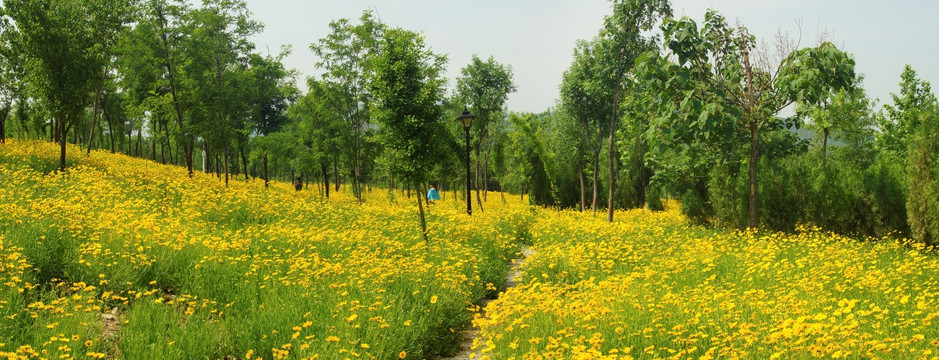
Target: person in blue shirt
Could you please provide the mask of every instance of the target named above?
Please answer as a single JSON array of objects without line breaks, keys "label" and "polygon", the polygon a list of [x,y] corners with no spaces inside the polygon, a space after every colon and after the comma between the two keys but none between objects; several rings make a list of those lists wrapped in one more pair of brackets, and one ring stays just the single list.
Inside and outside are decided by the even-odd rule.
[{"label": "person in blue shirt", "polygon": [[437,189],[436,188],[436,184],[433,182],[430,183],[430,188],[427,194],[427,200],[430,201],[436,201],[440,200],[440,195]]}]

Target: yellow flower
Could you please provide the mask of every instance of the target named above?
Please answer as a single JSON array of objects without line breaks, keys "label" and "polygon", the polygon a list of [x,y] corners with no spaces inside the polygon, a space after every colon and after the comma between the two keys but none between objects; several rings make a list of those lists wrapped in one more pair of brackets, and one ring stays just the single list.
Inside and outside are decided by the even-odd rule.
[{"label": "yellow flower", "polygon": [[326,338],[327,343],[328,342],[338,342],[339,340],[340,339],[336,336],[330,336]]},{"label": "yellow flower", "polygon": [[407,353],[405,351],[401,351],[398,355],[399,359],[405,359],[407,357]]},{"label": "yellow flower", "polygon": [[434,304],[435,303],[436,303],[438,299],[437,295],[433,295],[430,299],[430,303]]}]

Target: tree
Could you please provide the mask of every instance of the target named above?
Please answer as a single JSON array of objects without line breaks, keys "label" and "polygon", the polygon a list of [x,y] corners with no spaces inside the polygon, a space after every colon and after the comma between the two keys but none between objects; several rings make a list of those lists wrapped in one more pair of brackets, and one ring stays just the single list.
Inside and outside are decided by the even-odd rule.
[{"label": "tree", "polygon": [[[381,138],[396,160],[393,164],[392,171],[405,182],[418,188],[434,163],[435,137],[436,130],[439,126],[440,108],[445,80],[440,76],[447,58],[435,54],[425,47],[423,36],[398,28],[385,31],[380,51],[374,60],[375,72],[371,85],[375,100],[376,117],[382,126]],[[421,196],[417,196],[423,236],[427,242],[427,232]]]},{"label": "tree", "polygon": [[353,188],[359,202],[362,202],[361,191],[362,155],[368,138],[372,136],[370,123],[371,119],[371,102],[373,97],[367,82],[374,70],[373,58],[368,55],[377,53],[385,26],[374,19],[371,12],[367,11],[360,17],[361,24],[353,25],[345,18],[330,23],[331,33],[316,43],[310,45],[310,49],[321,59],[315,64],[325,71],[322,78],[331,84],[333,88],[342,90],[335,102],[331,102],[332,106],[337,106],[335,113],[340,115],[350,131],[342,133],[348,136],[347,149],[352,165]]},{"label": "tree", "polygon": [[65,0],[54,2],[31,0],[9,0],[5,2],[8,17],[13,19],[21,36],[23,53],[26,59],[26,67],[37,92],[48,102],[57,126],[57,139],[60,144],[60,170],[65,170],[66,134],[79,121],[87,103],[89,94],[97,88],[108,59],[102,55],[101,48],[113,40],[118,26],[122,25],[124,3],[120,0]]},{"label": "tree", "polygon": [[23,60],[20,55],[19,42],[19,34],[10,22],[10,20],[5,14],[5,9],[0,6],[0,144],[4,143],[7,136],[6,129],[6,123],[10,116],[14,101],[22,97],[24,85],[23,73],[24,69],[22,64]]},{"label": "tree", "polygon": [[[297,96],[298,90],[293,84],[294,73],[284,67],[282,61],[290,53],[289,48],[285,48],[276,58],[270,56],[264,57],[257,54],[251,54],[248,59],[247,79],[249,88],[246,94],[242,94],[241,99],[248,99],[248,117],[249,121],[246,127],[242,127],[236,134],[238,149],[242,159],[243,167],[247,170],[247,162],[244,152],[244,147],[249,136],[253,133],[263,136],[279,131],[288,121],[287,110],[290,104]],[[269,180],[268,174],[265,173],[265,185]]]},{"label": "tree", "polygon": [[880,124],[881,134],[878,143],[881,149],[889,153],[895,154],[898,159],[904,162],[910,145],[910,138],[924,118],[921,113],[937,105],[937,98],[932,92],[930,83],[918,79],[916,72],[910,65],[906,65],[901,74],[900,95],[891,93],[893,105],[884,105],[887,115]]},{"label": "tree", "polygon": [[729,139],[735,145],[744,145],[733,140],[741,138],[730,134],[744,132],[749,132],[749,165],[748,226],[753,229],[759,226],[757,183],[757,167],[760,156],[760,129],[776,128],[777,122],[773,115],[794,102],[817,103],[833,89],[847,86],[854,77],[854,60],[826,44],[797,51],[789,51],[795,45],[784,42],[778,44],[781,60],[776,62],[756,46],[756,40],[743,26],[731,27],[722,16],[713,10],[706,13],[703,27],[699,30],[697,24],[687,17],[679,20],[667,19],[663,24],[666,45],[670,54],[679,60],[677,64],[666,61],[656,60],[657,54],[648,54],[644,60],[643,72],[646,80],[659,87],[659,116],[649,134],[653,142],[664,138],[688,135],[695,141],[706,141]]},{"label": "tree", "polygon": [[461,75],[457,80],[457,98],[464,100],[469,108],[476,116],[471,129],[475,134],[473,145],[476,158],[475,181],[478,202],[482,205],[480,199],[480,165],[482,165],[482,186],[484,190],[483,198],[488,191],[488,178],[489,160],[494,143],[494,135],[500,130],[495,128],[504,123],[502,112],[509,93],[514,93],[517,89],[513,82],[512,67],[498,63],[492,56],[484,62],[474,53],[470,64],[461,69]]},{"label": "tree", "polygon": [[860,85],[861,79],[858,79],[856,84],[846,89],[840,89],[833,93],[822,105],[808,104],[800,104],[796,109],[796,113],[799,117],[812,119],[808,126],[816,135],[821,134],[820,144],[823,157],[827,157],[828,139],[832,138],[844,141],[853,154],[852,161],[863,168],[865,164],[869,163],[870,157],[863,154],[869,152],[864,149],[873,143],[873,129],[876,119],[873,108],[873,101],[869,99]]},{"label": "tree", "polygon": [[608,110],[611,114],[610,118],[608,144],[608,223],[613,221],[615,179],[615,163],[618,159],[615,155],[616,143],[615,139],[628,72],[632,69],[637,58],[644,52],[655,48],[655,38],[646,37],[646,33],[652,29],[661,17],[671,16],[671,9],[668,0],[613,0],[613,14],[605,18],[604,26],[598,41],[600,56],[606,60],[601,62],[601,78],[612,96],[612,106]]},{"label": "tree", "polygon": [[318,165],[322,178],[325,190],[325,198],[329,197],[330,186],[329,179],[329,170],[331,159],[338,155],[343,125],[339,116],[334,111],[339,108],[334,103],[340,90],[333,87],[327,81],[319,81],[312,77],[307,80],[309,92],[289,108],[288,113],[297,125],[297,136],[301,139],[300,156]]},{"label": "tree", "polygon": [[[598,203],[599,171],[600,153],[602,149],[603,134],[608,132],[610,114],[608,110],[610,106],[611,96],[600,84],[598,67],[597,62],[602,61],[596,57],[596,42],[578,41],[574,51],[574,60],[568,70],[564,72],[560,91],[562,107],[569,117],[577,121],[581,126],[580,132],[583,136],[583,145],[590,150],[592,155],[592,194],[591,209],[596,213]],[[585,166],[579,165],[582,173]]]},{"label": "tree", "polygon": [[886,122],[883,137],[885,148],[895,153],[908,154],[909,190],[907,205],[908,220],[913,238],[930,246],[939,245],[939,105],[929,83],[918,79],[911,67],[907,66],[901,76],[901,96],[893,95],[894,105],[886,108],[893,122]]},{"label": "tree", "polygon": [[183,148],[185,164],[191,177],[193,170],[193,154],[197,135],[191,110],[195,101],[192,88],[197,84],[189,79],[189,75],[183,65],[190,62],[189,56],[196,53],[187,49],[192,46],[189,14],[193,11],[186,2],[163,0],[150,0],[140,3],[136,13],[136,24],[120,41],[116,52],[120,54],[118,58],[118,71],[121,75],[122,87],[128,91],[130,99],[129,110],[137,125],[138,143],[138,156],[142,155],[139,146],[145,120],[149,120],[154,127],[162,125],[163,131],[151,132],[151,141],[156,141],[155,135],[163,133],[166,147],[170,147],[169,117],[174,120],[176,139]]},{"label": "tree", "polygon": [[864,105],[859,102],[862,94],[859,85],[861,79],[853,76],[853,66],[841,66],[840,64],[854,63],[848,54],[839,50],[832,44],[826,41],[815,48],[808,48],[796,51],[792,54],[791,58],[799,62],[801,67],[820,70],[814,75],[820,83],[837,85],[827,89],[822,89],[821,93],[809,97],[815,97],[814,101],[803,101],[796,112],[811,112],[812,128],[822,133],[822,155],[827,157],[827,142],[831,128],[841,129],[849,126],[850,122],[858,120],[858,112],[863,111],[855,107]]}]

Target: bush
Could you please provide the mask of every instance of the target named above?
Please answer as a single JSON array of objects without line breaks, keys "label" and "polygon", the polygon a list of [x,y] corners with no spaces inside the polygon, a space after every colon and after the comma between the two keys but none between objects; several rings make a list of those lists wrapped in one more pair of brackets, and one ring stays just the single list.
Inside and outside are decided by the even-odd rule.
[{"label": "bush", "polygon": [[909,236],[909,225],[907,221],[907,207],[908,189],[906,184],[905,169],[896,162],[878,158],[870,168],[866,169],[863,175],[864,199],[871,211],[871,221],[872,235],[879,237],[894,233],[900,236]]},{"label": "bush", "polygon": [[696,188],[689,188],[681,198],[681,212],[690,219],[693,223],[700,224],[708,224],[709,212],[705,200],[704,190]]},{"label": "bush", "polygon": [[714,214],[713,219],[714,225],[721,227],[743,229],[748,225],[748,180],[745,173],[741,173],[739,165],[735,168],[725,164],[719,164],[711,170],[707,186],[708,198]]},{"label": "bush", "polygon": [[646,192],[646,198],[645,200],[647,208],[652,211],[664,211],[664,206],[661,199],[661,191],[656,187],[649,187]]}]

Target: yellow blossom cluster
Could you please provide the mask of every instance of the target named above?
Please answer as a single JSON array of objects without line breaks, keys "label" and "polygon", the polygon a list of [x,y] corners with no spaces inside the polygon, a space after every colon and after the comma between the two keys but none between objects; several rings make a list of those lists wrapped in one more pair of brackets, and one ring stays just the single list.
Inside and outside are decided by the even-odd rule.
[{"label": "yellow blossom cluster", "polygon": [[233,179],[227,184],[212,174],[197,173],[189,177],[185,169],[98,151],[86,155],[77,148],[69,148],[67,172],[56,172],[57,146],[46,142],[9,140],[0,146],[0,325],[0,358],[95,358],[164,359],[222,358],[416,359],[437,356],[456,347],[478,301],[504,282],[507,261],[516,255],[520,233],[525,235],[534,215],[530,207],[516,202],[490,201],[470,218],[456,194],[446,190],[442,201],[426,206],[429,242],[422,239],[415,194],[377,189],[366,193],[361,205],[346,191],[333,191],[327,200],[315,185],[298,193],[288,184],[273,181],[268,189],[261,180]]},{"label": "yellow blossom cluster", "polygon": [[537,223],[531,228],[533,254],[522,268],[523,284],[509,290],[488,306],[487,317],[476,316],[474,323],[481,328],[482,339],[476,343],[483,355],[496,359],[772,359],[833,358],[874,359],[937,359],[939,348],[939,262],[935,252],[907,242],[890,239],[853,239],[805,227],[792,234],[711,230],[689,225],[672,202],[668,211],[655,213],[645,210],[617,211],[615,223],[607,224],[604,217],[586,213],[539,210]]}]

